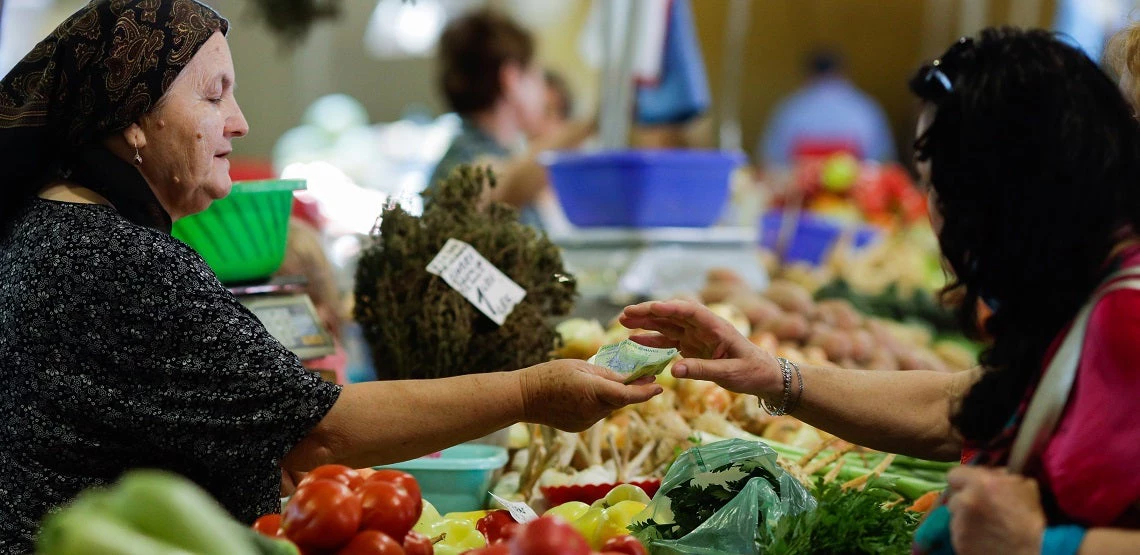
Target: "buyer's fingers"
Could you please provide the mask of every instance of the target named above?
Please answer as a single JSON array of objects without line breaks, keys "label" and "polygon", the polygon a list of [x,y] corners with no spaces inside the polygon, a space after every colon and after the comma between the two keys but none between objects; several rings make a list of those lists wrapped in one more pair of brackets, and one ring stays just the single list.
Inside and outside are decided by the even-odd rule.
[{"label": "buyer's fingers", "polygon": [[655,348],[680,348],[680,341],[658,334],[646,334],[644,335],[637,335],[630,337],[631,340],[644,346]]}]

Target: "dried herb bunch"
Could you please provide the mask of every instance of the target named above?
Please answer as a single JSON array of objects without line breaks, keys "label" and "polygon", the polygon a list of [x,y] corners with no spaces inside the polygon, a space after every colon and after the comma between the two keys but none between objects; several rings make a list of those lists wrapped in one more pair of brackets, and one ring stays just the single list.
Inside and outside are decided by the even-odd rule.
[{"label": "dried herb bunch", "polygon": [[287,49],[292,49],[305,39],[313,25],[323,20],[331,20],[339,17],[342,0],[251,0],[251,13],[254,18],[262,20],[269,30],[277,36],[282,46]]},{"label": "dried herb bunch", "polygon": [[[483,206],[480,200],[485,186],[495,186],[495,178],[490,169],[461,165],[430,195],[422,218],[413,217],[398,206],[389,206],[383,213],[371,245],[364,249],[357,268],[354,313],[373,352],[373,359],[379,379],[419,379],[517,369],[549,360],[557,335],[547,319],[567,314],[572,308],[577,285],[563,267],[560,250],[541,233],[519,222],[516,210],[499,202]],[[427,272],[425,268],[450,238],[465,241],[527,292],[501,328],[438,277]]]}]

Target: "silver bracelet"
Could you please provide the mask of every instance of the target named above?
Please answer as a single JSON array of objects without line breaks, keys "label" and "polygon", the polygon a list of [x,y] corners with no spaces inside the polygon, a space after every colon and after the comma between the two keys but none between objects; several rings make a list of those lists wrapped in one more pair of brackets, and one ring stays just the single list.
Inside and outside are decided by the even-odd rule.
[{"label": "silver bracelet", "polygon": [[783,380],[783,393],[781,405],[777,410],[772,408],[760,397],[760,407],[771,416],[782,416],[788,414],[788,404],[791,396],[792,376],[791,363],[787,359],[780,357],[775,358],[779,362]]},{"label": "silver bracelet", "polygon": [[791,404],[786,411],[786,415],[791,413],[800,405],[804,391],[804,380],[800,369],[797,363],[790,361],[789,362],[796,375],[796,379],[798,380],[798,389],[797,396],[792,400]]}]

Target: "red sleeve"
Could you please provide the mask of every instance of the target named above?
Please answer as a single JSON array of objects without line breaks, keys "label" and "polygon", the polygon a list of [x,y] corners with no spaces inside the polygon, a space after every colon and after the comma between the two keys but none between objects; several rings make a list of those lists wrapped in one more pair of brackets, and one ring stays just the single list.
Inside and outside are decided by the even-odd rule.
[{"label": "red sleeve", "polygon": [[1077,379],[1064,415],[1043,456],[1043,480],[1056,497],[1061,510],[1070,517],[1094,526],[1110,525],[1140,499],[1140,474],[1137,470],[1137,462],[1140,458],[1140,412],[1136,409],[1140,396],[1140,291],[1123,290],[1107,294],[1093,311],[1086,335]]}]

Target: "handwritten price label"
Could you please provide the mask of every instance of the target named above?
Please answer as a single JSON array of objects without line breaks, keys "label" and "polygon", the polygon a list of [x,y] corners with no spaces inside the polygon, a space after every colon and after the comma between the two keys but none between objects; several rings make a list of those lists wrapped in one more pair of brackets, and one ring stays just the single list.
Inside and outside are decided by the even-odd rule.
[{"label": "handwritten price label", "polygon": [[478,253],[470,244],[454,239],[449,239],[440,252],[426,267],[428,272],[439,276],[450,286],[462,295],[477,308],[500,326],[526,295],[526,291]]}]

